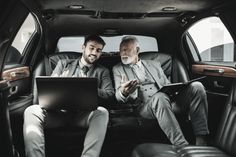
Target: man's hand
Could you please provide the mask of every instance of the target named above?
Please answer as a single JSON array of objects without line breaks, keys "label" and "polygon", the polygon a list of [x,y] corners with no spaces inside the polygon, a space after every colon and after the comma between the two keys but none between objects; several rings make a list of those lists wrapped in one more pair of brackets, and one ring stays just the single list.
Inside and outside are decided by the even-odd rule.
[{"label": "man's hand", "polygon": [[121,87],[120,90],[122,94],[126,97],[130,94],[134,92],[138,87],[139,83],[136,79],[132,80],[126,82],[122,84],[121,83]]}]

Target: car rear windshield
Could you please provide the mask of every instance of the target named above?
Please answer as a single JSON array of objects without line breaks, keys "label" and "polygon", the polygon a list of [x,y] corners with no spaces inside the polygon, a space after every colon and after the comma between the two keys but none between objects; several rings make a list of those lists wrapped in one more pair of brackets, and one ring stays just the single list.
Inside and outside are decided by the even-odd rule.
[{"label": "car rear windshield", "polygon": [[[82,46],[84,42],[85,37],[83,36],[72,36],[70,37],[61,37],[58,42],[57,44],[57,48],[56,52],[65,52],[67,51],[82,52]],[[154,51],[158,51],[158,46],[156,38],[147,36],[145,36],[133,35],[138,39],[140,47],[140,52]],[[120,36],[116,36],[108,37],[100,36],[102,37],[106,44],[103,50],[104,53],[117,53],[119,50],[119,45],[121,41],[122,38],[127,35],[124,35]]]}]

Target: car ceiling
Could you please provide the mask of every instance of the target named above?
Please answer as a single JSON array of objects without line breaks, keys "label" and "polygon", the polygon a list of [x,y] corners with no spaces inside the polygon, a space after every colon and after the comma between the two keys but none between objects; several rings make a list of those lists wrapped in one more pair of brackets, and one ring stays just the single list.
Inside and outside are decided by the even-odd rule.
[{"label": "car ceiling", "polygon": [[[183,24],[183,20],[186,16],[189,20],[198,14],[207,10],[211,10],[212,8],[216,8],[225,4],[226,0],[118,0],[65,0],[23,0],[24,2],[36,5],[41,14],[41,15],[48,25],[51,34],[56,36],[98,33],[106,35],[119,34],[142,34],[155,36],[156,34],[160,35],[159,32],[165,33],[170,30],[174,30],[173,27],[176,29]],[[83,7],[80,9],[71,9],[70,6]]]},{"label": "car ceiling", "polygon": [[222,0],[124,0],[126,1],[118,0],[120,1],[114,0],[62,0],[37,0],[37,2],[43,10],[52,9],[56,10],[60,9],[64,9],[71,5],[83,5],[84,9],[91,10],[97,10],[111,12],[140,12],[145,13],[158,12],[162,11],[162,8],[167,7],[176,7],[178,11],[195,11],[203,9],[211,8],[224,2],[226,1]]}]

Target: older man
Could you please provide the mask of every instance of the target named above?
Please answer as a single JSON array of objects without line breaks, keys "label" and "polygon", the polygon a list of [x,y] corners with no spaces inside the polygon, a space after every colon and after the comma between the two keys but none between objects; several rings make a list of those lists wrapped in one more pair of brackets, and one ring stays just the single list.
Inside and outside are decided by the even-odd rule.
[{"label": "older man", "polygon": [[[158,122],[161,128],[167,136],[170,141],[173,145],[180,146],[189,145],[185,138],[177,121],[172,109],[171,101],[168,95],[164,93],[157,91],[162,87],[170,82],[165,75],[163,71],[159,62],[150,60],[143,60],[139,59],[138,55],[139,51],[139,46],[138,41],[135,37],[131,36],[127,36],[122,39],[120,46],[120,54],[122,63],[120,63],[113,68],[113,72],[115,81],[116,97],[118,101],[124,103],[129,102],[133,102],[137,104],[137,110],[142,117],[152,119],[157,119]],[[208,129],[207,120],[207,110],[208,106],[207,102],[206,93],[203,86],[200,82],[192,82],[188,87],[178,94],[175,100],[179,107],[190,115],[194,132],[196,136],[196,145],[205,145],[206,143],[205,136],[209,133]]]},{"label": "older man", "polygon": [[[45,120],[49,119],[53,116],[54,119],[59,120],[66,117],[71,117],[75,121],[77,126],[88,128],[84,143],[84,147],[81,157],[99,157],[102,145],[105,137],[108,121],[108,112],[104,107],[99,107],[93,111],[85,111],[71,112],[69,111],[61,113],[59,110],[57,115],[51,113],[42,108],[38,105],[32,105],[25,110],[24,117],[24,129],[25,151],[27,157],[45,157],[45,150],[44,127],[50,125],[50,121]],[[108,69],[107,69],[100,65],[96,64],[96,62],[100,57],[105,43],[101,37],[97,36],[88,36],[85,41],[82,47],[83,51],[82,57],[75,60],[60,60],[52,74],[52,76],[62,77],[94,77],[98,78],[98,97],[102,100],[107,100],[113,97],[114,93]]]}]

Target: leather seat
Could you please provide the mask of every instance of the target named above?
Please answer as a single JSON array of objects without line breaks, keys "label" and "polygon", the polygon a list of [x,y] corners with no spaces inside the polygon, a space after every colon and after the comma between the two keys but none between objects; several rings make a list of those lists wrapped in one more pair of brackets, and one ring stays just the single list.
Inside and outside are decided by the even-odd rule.
[{"label": "leather seat", "polygon": [[177,157],[181,156],[186,157],[206,157],[210,156],[219,157],[226,157],[230,156],[235,157],[236,155],[236,143],[235,145],[236,137],[236,80],[233,85],[231,90],[230,95],[226,103],[226,106],[219,127],[217,131],[217,135],[215,141],[214,146],[188,146],[180,148],[177,148],[171,145],[154,143],[149,143],[138,145],[134,150],[132,154],[132,157],[167,157]]},{"label": "leather seat", "polygon": [[219,149],[215,147],[207,146],[188,146],[180,148],[173,146],[174,145],[163,144],[145,143],[147,144],[142,144],[136,147],[135,150],[136,151],[133,151],[132,157],[229,157],[229,155],[228,155]]},{"label": "leather seat", "polygon": [[[156,120],[145,119],[139,116],[133,112],[133,105],[124,105],[117,103],[115,99],[111,104],[103,106],[109,109],[110,117],[109,124],[105,143],[106,142],[110,142],[129,139],[132,140],[144,139],[145,140],[152,141],[169,142],[163,132],[160,128]],[[46,151],[51,150],[50,152],[60,151],[60,148],[66,148],[67,143],[70,148],[82,149],[83,145],[84,136],[87,130],[83,128],[77,128],[64,125],[64,122],[57,122],[58,125],[50,128],[45,128],[46,146]],[[162,53],[152,51],[154,52],[147,52],[139,54],[141,59],[150,59],[160,61],[163,69],[167,77],[173,82],[184,82],[189,80],[187,73],[182,63],[178,61],[178,60],[167,54]],[[50,75],[57,63],[61,59],[75,59],[81,56],[82,53],[72,52],[60,52],[48,56],[37,65],[34,72],[34,78],[38,76],[43,76]],[[103,65],[109,69],[111,73],[111,77],[113,77],[112,71],[112,67],[117,64],[120,60],[120,55],[115,55],[113,56],[102,56],[98,63]],[[182,114],[177,114],[177,118],[180,122],[180,125],[185,128],[184,133],[189,135],[186,137],[191,137],[192,135],[191,125],[189,123],[185,114],[181,113]],[[33,94],[34,96],[34,104],[38,103],[37,91],[35,81],[34,82]],[[62,144],[58,147],[56,146],[59,141]],[[193,140],[187,138],[189,141]],[[179,111],[175,111],[176,113]]]}]

